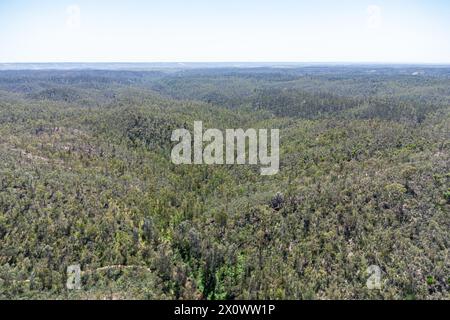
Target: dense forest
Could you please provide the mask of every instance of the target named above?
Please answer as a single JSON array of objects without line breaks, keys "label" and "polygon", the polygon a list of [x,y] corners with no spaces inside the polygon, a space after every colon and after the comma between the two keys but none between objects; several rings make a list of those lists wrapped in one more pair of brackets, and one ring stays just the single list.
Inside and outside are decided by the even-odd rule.
[{"label": "dense forest", "polygon": [[[164,69],[150,71],[78,70],[0,70],[0,299],[450,299],[450,68],[434,66],[380,66],[338,66]],[[192,128],[194,121],[202,121],[207,128],[272,128],[280,130],[280,172],[273,176],[261,176],[257,165],[173,165],[170,159],[172,130],[180,128]],[[67,290],[67,266],[80,264],[82,273],[80,290]],[[372,291],[366,286],[368,267],[373,265],[381,269],[381,288]]]}]

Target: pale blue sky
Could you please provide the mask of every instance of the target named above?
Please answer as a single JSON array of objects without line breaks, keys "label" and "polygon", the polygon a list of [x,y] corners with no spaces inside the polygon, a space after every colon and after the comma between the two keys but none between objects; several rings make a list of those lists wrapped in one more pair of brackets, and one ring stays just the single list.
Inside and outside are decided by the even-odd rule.
[{"label": "pale blue sky", "polygon": [[215,62],[219,61],[328,62],[361,62],[450,63],[450,0],[328,0],[301,1],[297,0],[156,0],[71,0],[0,0],[0,62]]}]

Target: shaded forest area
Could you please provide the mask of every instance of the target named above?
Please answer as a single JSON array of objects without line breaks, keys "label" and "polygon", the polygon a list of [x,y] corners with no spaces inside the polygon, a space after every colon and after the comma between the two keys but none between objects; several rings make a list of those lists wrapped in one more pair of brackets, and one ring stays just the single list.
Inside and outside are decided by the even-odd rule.
[{"label": "shaded forest area", "polygon": [[[51,70],[0,72],[0,299],[435,299],[450,299],[450,68],[409,66],[373,66],[321,67],[295,68],[230,68],[154,71]],[[280,173],[272,177],[260,176],[258,166],[174,166],[170,160],[172,129],[191,128],[194,121],[202,121],[207,128],[279,128],[281,140]],[[83,272],[81,290],[66,290],[66,268],[79,263]],[[366,269],[373,264],[382,269],[382,290],[368,290]]]}]

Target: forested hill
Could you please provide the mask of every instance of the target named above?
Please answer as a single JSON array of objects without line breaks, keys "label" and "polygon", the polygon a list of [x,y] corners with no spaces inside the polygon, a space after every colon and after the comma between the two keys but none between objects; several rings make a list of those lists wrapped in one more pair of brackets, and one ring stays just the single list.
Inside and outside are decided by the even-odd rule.
[{"label": "forested hill", "polygon": [[[450,68],[443,66],[257,66],[250,68],[235,68],[225,65],[218,68],[156,68],[152,71],[126,70],[0,70],[0,298],[74,299],[450,299]],[[193,121],[203,121],[205,128],[255,128],[280,129],[280,173],[270,177],[260,175],[259,166],[241,165],[232,166],[174,165],[170,159],[172,130],[180,128],[192,129]],[[82,290],[66,290],[67,267],[79,263],[82,271]],[[381,267],[382,288],[369,291],[367,268],[372,265]]]}]

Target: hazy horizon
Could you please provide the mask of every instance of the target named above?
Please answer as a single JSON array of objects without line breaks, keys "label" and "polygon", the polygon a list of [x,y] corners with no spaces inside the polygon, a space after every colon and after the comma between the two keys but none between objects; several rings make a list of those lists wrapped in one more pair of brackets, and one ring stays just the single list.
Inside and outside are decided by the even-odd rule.
[{"label": "hazy horizon", "polygon": [[4,63],[0,62],[0,71],[29,70],[108,70],[137,71],[173,69],[173,70],[192,69],[219,69],[223,68],[240,69],[274,68],[275,69],[295,69],[312,67],[337,68],[349,68],[372,69],[393,68],[416,68],[421,69],[446,68],[450,68],[450,63],[387,63],[365,62],[262,62],[241,61],[237,62],[229,61],[205,62],[178,62],[174,61],[172,62],[36,62]]}]

